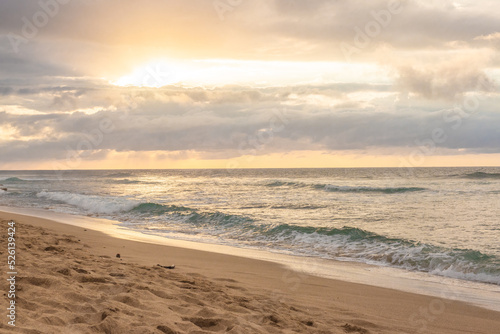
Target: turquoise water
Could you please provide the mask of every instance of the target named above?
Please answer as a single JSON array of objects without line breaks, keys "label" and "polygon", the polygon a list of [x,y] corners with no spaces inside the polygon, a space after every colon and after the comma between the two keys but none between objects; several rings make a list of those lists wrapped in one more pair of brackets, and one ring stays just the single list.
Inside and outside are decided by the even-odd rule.
[{"label": "turquoise water", "polygon": [[120,222],[123,227],[144,233],[179,239],[257,249],[287,254],[345,261],[354,261],[486,283],[500,284],[500,168],[446,168],[389,169],[266,169],[244,170],[154,170],[80,171],[57,172],[51,171],[0,171],[0,183],[9,190],[0,194],[0,206],[40,208],[60,212],[112,219]]}]

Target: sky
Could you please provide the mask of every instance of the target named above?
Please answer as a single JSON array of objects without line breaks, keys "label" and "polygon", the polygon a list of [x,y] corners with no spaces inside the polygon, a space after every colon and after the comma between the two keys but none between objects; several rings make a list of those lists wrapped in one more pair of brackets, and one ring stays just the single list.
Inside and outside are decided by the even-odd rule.
[{"label": "sky", "polygon": [[485,166],[500,166],[500,96],[498,86],[500,78],[500,3],[496,0],[189,0],[182,1],[167,0],[5,0],[0,3],[0,169],[215,168],[362,167]]}]

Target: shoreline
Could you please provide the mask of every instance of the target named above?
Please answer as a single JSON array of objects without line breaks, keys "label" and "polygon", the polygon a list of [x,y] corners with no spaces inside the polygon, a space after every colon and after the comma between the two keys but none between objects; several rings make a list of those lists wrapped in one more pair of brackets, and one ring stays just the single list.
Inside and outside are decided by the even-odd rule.
[{"label": "shoreline", "polygon": [[[175,264],[176,268],[172,272],[188,276],[201,275],[210,282],[230,281],[248,291],[259,292],[259,296],[267,296],[271,302],[299,305],[330,318],[326,320],[336,323],[340,333],[346,330],[340,327],[345,324],[360,328],[357,332],[384,333],[423,333],[427,332],[444,333],[468,332],[481,333],[494,333],[500,326],[500,313],[471,305],[466,303],[362,284],[320,277],[298,272],[277,263],[230,255],[116,238],[94,230],[91,226],[83,228],[46,219],[11,213],[0,212],[0,220],[13,220],[22,225],[26,224],[60,234],[73,236],[89,247],[85,252],[113,259],[118,252],[121,256],[121,262],[116,262],[115,266],[124,265],[154,267],[158,264],[165,265]],[[24,274],[20,267],[20,276]],[[318,328],[323,325],[318,321]],[[36,277],[37,272],[30,274]],[[311,329],[305,328],[304,333]],[[22,233],[17,236],[22,239]]]},{"label": "shoreline", "polygon": [[463,280],[421,272],[410,271],[398,268],[373,265],[360,262],[343,261],[315,258],[272,252],[266,250],[246,248],[210,243],[206,243],[166,237],[158,235],[145,233],[121,226],[119,221],[57,212],[36,208],[0,207],[0,212],[5,212],[46,219],[60,223],[86,228],[101,232],[115,238],[184,249],[188,249],[224,255],[229,255],[274,263],[292,271],[323,278],[367,285],[376,287],[385,288],[437,298],[451,299],[495,311],[500,312],[500,286],[493,284]]}]

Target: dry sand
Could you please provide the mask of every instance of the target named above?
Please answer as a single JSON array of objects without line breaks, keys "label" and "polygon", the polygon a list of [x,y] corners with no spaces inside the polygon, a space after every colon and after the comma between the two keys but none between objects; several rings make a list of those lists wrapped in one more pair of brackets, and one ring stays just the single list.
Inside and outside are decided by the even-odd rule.
[{"label": "dry sand", "polygon": [[[3,278],[1,288],[4,292],[0,329],[1,333],[180,333],[436,333],[500,333],[500,313],[457,302],[393,290],[311,276],[292,271],[274,263],[232,256],[175,247],[164,246],[114,238],[103,233],[38,218],[0,212],[0,221],[2,226],[0,255],[6,264],[7,222],[12,219],[16,222],[17,272],[17,310],[16,329],[7,325],[7,282]],[[168,265],[176,263],[174,270],[162,268],[156,264]]]}]

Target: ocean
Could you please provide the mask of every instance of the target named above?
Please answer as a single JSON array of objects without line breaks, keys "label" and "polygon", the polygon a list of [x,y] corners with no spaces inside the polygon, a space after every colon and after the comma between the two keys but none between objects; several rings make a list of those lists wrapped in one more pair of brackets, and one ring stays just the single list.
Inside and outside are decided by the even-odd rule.
[{"label": "ocean", "polygon": [[9,190],[0,192],[0,206],[42,209],[74,215],[89,216],[114,220],[121,228],[162,237],[259,250],[302,257],[364,263],[381,267],[390,267],[412,272],[421,272],[436,276],[496,285],[500,285],[500,168],[414,168],[318,169],[231,169],[209,170],[111,170],[81,171],[0,171],[0,183]]}]

